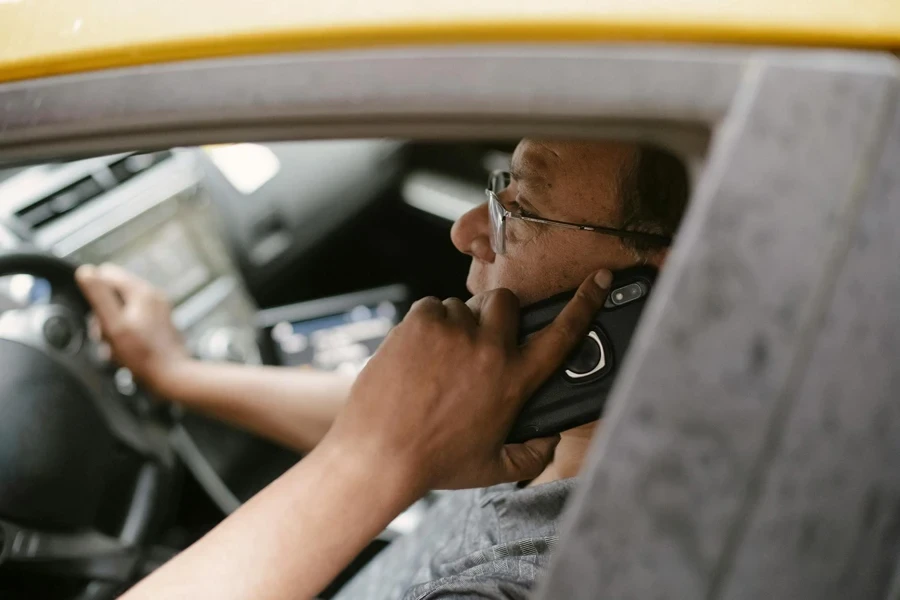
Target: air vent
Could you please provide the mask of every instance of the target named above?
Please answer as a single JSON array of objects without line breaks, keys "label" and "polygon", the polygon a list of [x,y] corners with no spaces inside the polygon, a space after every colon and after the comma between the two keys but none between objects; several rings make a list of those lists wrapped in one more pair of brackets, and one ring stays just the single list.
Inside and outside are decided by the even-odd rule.
[{"label": "air vent", "polygon": [[109,167],[117,181],[121,183],[126,181],[171,157],[171,152],[167,151],[152,153],[132,154],[113,163]]},{"label": "air vent", "polygon": [[[87,175],[73,183],[17,211],[16,216],[20,222],[31,230],[35,230],[77,209],[107,191],[93,175]],[[131,154],[117,159],[108,166],[117,186],[171,157],[171,151]],[[109,175],[102,180],[108,186]]]},{"label": "air vent", "polygon": [[68,213],[101,194],[104,190],[92,176],[88,176],[23,209],[16,212],[17,218],[31,229],[36,229]]}]

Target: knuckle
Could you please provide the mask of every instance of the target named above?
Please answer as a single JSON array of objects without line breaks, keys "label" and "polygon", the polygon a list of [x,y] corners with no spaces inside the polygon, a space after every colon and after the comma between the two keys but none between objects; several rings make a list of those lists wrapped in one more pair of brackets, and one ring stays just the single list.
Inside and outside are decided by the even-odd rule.
[{"label": "knuckle", "polygon": [[121,319],[121,324],[123,332],[133,334],[141,330],[141,322],[140,315],[131,314],[129,315],[125,315],[123,319]]},{"label": "knuckle", "polygon": [[106,325],[104,333],[106,336],[115,339],[120,338],[126,335],[129,330],[129,328],[127,324],[121,320],[114,320]]},{"label": "knuckle", "polygon": [[413,303],[410,310],[410,314],[419,314],[430,310],[441,304],[441,300],[433,296],[428,296],[420,299]]},{"label": "knuckle", "polygon": [[427,325],[427,322],[423,316],[419,314],[409,314],[395,330],[398,332],[402,332],[408,335],[418,335],[424,332]]},{"label": "knuckle", "polygon": [[479,362],[491,365],[496,365],[506,362],[506,350],[501,344],[490,341],[483,341],[477,345],[476,350],[477,358]]},{"label": "knuckle", "polygon": [[428,297],[415,302],[402,322],[406,324],[406,328],[422,332],[433,331],[441,326],[441,321],[438,317],[438,311],[443,311],[444,307],[441,301],[436,298]]},{"label": "knuckle", "polygon": [[149,293],[149,300],[158,306],[164,308],[170,308],[170,302],[167,296],[163,291],[156,289],[152,289]]}]

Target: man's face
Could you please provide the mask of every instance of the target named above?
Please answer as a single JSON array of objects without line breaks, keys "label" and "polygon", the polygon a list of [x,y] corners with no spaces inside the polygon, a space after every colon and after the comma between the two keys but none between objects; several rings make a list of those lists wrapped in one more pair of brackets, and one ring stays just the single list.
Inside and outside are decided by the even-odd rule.
[{"label": "man's face", "polygon": [[[616,271],[636,264],[638,256],[617,237],[509,219],[506,224],[506,254],[498,255],[491,250],[488,206],[484,204],[464,214],[455,224],[451,233],[454,246],[473,258],[466,286],[474,294],[501,287],[511,289],[525,305],[576,287],[593,271],[604,268]],[[623,209],[619,197],[619,183],[623,169],[634,157],[635,147],[629,144],[578,142],[541,141],[526,139],[517,146],[511,162],[512,184],[499,197],[502,204],[513,213],[524,212],[539,217],[582,224],[620,226]]]}]

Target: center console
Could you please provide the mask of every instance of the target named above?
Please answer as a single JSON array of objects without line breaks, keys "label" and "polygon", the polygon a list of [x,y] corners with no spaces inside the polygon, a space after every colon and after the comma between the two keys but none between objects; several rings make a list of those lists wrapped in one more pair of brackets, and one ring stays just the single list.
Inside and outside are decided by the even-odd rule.
[{"label": "center console", "polygon": [[257,316],[259,331],[259,346],[267,362],[288,367],[312,367],[321,371],[333,371],[354,375],[358,374],[390,331],[399,321],[408,308],[410,292],[403,286],[397,285],[261,311]]}]

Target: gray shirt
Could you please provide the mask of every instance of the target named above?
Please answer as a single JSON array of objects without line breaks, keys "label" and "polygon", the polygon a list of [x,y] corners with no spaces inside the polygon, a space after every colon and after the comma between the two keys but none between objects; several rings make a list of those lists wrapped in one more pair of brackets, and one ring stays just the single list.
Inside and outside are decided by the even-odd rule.
[{"label": "gray shirt", "polygon": [[335,598],[342,600],[374,600],[525,599],[546,567],[557,540],[558,520],[566,500],[575,485],[575,479],[567,479],[527,488],[519,488],[513,483],[478,489],[449,492],[437,501],[414,532],[394,542],[371,561]]}]

